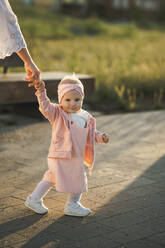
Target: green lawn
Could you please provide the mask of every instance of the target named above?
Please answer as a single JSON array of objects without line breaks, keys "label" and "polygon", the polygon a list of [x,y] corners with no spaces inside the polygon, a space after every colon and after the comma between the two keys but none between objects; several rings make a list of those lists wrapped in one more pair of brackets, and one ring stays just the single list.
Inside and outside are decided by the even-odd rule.
[{"label": "green lawn", "polygon": [[94,75],[96,79],[97,91],[94,97],[88,100],[94,104],[101,103],[111,103],[118,108],[129,110],[138,110],[142,107],[147,106],[146,108],[160,108],[164,107],[165,75],[165,31],[164,27],[159,27],[155,24],[149,25],[143,28],[134,23],[124,24],[113,24],[105,22],[93,17],[86,20],[57,15],[49,6],[41,7],[37,6],[29,7],[25,7],[19,4],[12,7],[18,17],[21,27],[34,60],[42,71],[49,71],[53,70],[79,73],[86,73]]}]

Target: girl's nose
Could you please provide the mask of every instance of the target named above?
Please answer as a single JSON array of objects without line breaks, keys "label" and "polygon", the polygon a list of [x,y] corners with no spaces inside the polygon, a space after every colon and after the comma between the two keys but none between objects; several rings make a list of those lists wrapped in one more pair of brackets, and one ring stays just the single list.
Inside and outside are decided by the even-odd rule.
[{"label": "girl's nose", "polygon": [[73,101],[71,103],[72,106],[76,105],[76,103],[77,102]]}]

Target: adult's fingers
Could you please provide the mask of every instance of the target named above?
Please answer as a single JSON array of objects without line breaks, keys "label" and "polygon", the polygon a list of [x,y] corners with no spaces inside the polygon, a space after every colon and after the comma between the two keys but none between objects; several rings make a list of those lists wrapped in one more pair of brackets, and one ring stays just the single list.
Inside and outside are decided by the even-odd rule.
[{"label": "adult's fingers", "polygon": [[35,75],[37,74],[30,76],[24,78],[24,80],[30,82],[30,81],[35,82],[33,81],[37,82],[40,81],[40,75]]},{"label": "adult's fingers", "polygon": [[34,86],[35,88],[39,86],[41,83],[40,81],[37,80],[33,81],[33,82],[28,84],[29,88],[30,87]]}]

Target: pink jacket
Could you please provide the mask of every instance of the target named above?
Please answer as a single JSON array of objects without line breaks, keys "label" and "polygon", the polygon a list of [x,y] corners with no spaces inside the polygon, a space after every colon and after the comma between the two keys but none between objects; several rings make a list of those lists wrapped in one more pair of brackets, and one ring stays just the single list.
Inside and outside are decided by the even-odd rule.
[{"label": "pink jacket", "polygon": [[[44,115],[44,117],[48,119],[52,125],[52,133],[51,144],[50,144],[48,157],[51,158],[64,158],[71,159],[72,155],[72,143],[70,131],[70,125],[69,116],[67,113],[63,111],[59,104],[55,104],[51,103],[48,97],[47,98],[46,90],[40,92],[40,90],[37,90],[35,94],[37,96],[39,104],[39,108],[40,112]],[[102,137],[102,133],[96,130],[96,121],[87,111],[86,113],[88,114],[89,118],[89,128],[85,150],[85,153],[84,162],[88,167],[91,171],[92,170],[94,162],[94,144],[95,140],[98,143],[103,143]]]}]

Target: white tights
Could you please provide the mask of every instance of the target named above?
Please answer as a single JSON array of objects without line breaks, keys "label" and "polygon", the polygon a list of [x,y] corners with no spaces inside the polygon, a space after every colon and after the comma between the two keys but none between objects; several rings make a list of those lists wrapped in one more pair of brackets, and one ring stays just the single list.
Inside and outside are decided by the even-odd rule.
[{"label": "white tights", "polygon": [[[40,182],[36,187],[30,196],[31,199],[34,200],[38,201],[42,199],[48,192],[53,186],[53,184],[49,182],[45,181],[40,181]],[[70,204],[75,203],[79,201],[80,201],[81,197],[82,194],[77,194],[69,193],[67,201],[67,204]]]},{"label": "white tights", "polygon": [[30,196],[30,197],[32,200],[36,200],[37,201],[42,199],[48,192],[52,187],[53,186],[52,183],[45,181],[40,181],[40,182],[36,187],[35,189]]},{"label": "white tights", "polygon": [[69,204],[76,203],[80,201],[81,197],[82,194],[77,194],[69,193],[68,200],[67,199],[67,204]]}]

